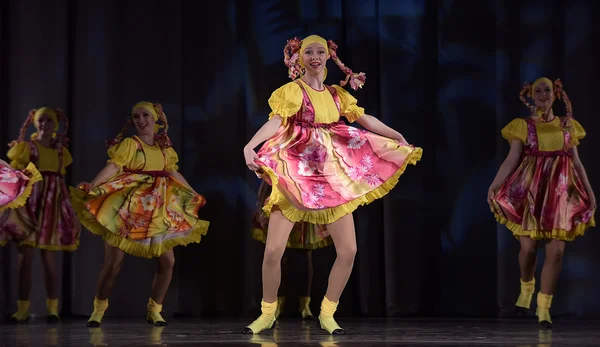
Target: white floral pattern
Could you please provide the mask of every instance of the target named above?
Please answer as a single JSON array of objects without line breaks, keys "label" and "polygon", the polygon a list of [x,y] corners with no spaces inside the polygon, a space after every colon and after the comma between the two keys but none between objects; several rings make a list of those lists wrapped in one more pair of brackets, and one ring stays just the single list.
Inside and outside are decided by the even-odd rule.
[{"label": "white floral pattern", "polygon": [[350,166],[346,173],[353,181],[358,182],[365,182],[372,186],[377,186],[383,183],[382,178],[377,173],[373,171],[373,165],[374,167],[372,156],[367,154],[362,157],[360,161],[361,166]]},{"label": "white floral pattern", "polygon": [[141,198],[142,204],[144,211],[149,211],[153,210],[156,206],[156,198],[154,195],[150,194]]},{"label": "white floral pattern", "polygon": [[361,137],[361,133],[360,129],[349,127],[348,132],[350,136],[347,147],[349,149],[359,149],[363,146],[366,141],[366,137],[362,136]]},{"label": "white floral pattern", "polygon": [[20,180],[19,179],[17,175],[0,175],[0,183],[16,183]]},{"label": "white floral pattern", "polygon": [[124,183],[123,180],[117,180],[117,181],[109,183],[109,184],[113,189],[118,190],[122,189],[124,187]]},{"label": "white floral pattern", "polygon": [[300,155],[300,161],[298,164],[298,174],[305,176],[312,176],[318,169],[318,164],[323,163],[325,160],[327,153],[326,147],[315,145],[308,145]]},{"label": "white floral pattern", "polygon": [[310,192],[302,192],[302,198],[306,206],[310,208],[317,209],[324,208],[322,201],[325,195],[325,186],[322,184],[315,184]]},{"label": "white floral pattern", "polygon": [[566,175],[562,173],[560,173],[558,178],[557,187],[556,186],[555,192],[558,194],[564,194],[567,192],[568,186],[568,179]]}]

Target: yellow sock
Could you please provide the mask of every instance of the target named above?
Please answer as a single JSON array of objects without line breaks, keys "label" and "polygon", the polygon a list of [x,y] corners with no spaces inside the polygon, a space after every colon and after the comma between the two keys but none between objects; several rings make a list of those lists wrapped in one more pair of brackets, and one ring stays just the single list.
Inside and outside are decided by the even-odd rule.
[{"label": "yellow sock", "polygon": [[49,315],[59,317],[58,308],[59,300],[57,299],[47,299],[46,302],[47,310]]},{"label": "yellow sock", "polygon": [[261,315],[253,322],[247,326],[253,334],[257,334],[266,329],[270,329],[273,325],[275,321],[275,314],[277,307],[278,303],[277,299],[274,303],[266,303],[263,299],[261,302]]},{"label": "yellow sock", "polygon": [[278,297],[277,300],[278,303],[277,308],[275,314],[275,319],[278,319],[280,315],[280,314],[284,312],[285,296],[281,296],[283,297]]},{"label": "yellow sock", "polygon": [[24,322],[28,320],[29,319],[29,315],[28,310],[30,305],[30,301],[28,300],[18,300],[17,303],[17,308],[18,306],[17,312],[14,313],[11,317],[11,319],[13,319],[19,322]]},{"label": "yellow sock", "polygon": [[159,326],[163,326],[166,325],[166,321],[164,319],[161,314],[163,305],[157,303],[151,298],[150,297],[148,303],[147,308],[148,312],[147,313],[147,319],[148,323],[154,324]]},{"label": "yellow sock", "polygon": [[95,297],[94,300],[94,310],[89,319],[88,322],[96,322],[100,323],[102,320],[104,314],[109,305],[108,300],[109,299],[101,300]]},{"label": "yellow sock", "polygon": [[520,294],[515,305],[519,307],[530,308],[531,300],[532,300],[532,296],[535,290],[535,277],[531,281],[525,282],[520,278],[521,288]]},{"label": "yellow sock", "polygon": [[319,316],[319,320],[321,328],[327,331],[331,334],[344,334],[344,330],[339,326],[333,317],[339,303],[340,302],[333,302],[329,301],[325,296],[322,302]]},{"label": "yellow sock", "polygon": [[552,324],[552,322],[549,310],[551,306],[553,295],[549,295],[538,292],[537,299],[537,308],[536,313],[539,322],[546,321]]},{"label": "yellow sock", "polygon": [[308,317],[312,317],[313,313],[311,312],[309,304],[310,304],[311,298],[309,297],[300,297],[299,300],[299,310],[303,319]]}]

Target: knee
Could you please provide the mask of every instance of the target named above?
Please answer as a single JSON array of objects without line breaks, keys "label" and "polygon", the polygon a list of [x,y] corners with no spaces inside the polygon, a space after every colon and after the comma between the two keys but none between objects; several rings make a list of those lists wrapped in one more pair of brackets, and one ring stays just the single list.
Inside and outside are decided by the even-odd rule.
[{"label": "knee", "polygon": [[357,246],[355,244],[341,248],[337,250],[337,259],[343,263],[344,264],[348,265],[352,265],[354,261],[356,253],[357,253]]},{"label": "knee", "polygon": [[284,249],[284,247],[268,246],[265,247],[264,258],[264,262],[270,264],[280,263],[283,255]]},{"label": "knee", "polygon": [[162,270],[171,270],[174,268],[175,262],[175,258],[173,254],[169,254],[171,255],[161,257],[159,260],[159,265]]},{"label": "knee", "polygon": [[116,276],[119,272],[121,268],[122,262],[123,261],[117,260],[110,260],[105,262],[104,266],[105,272],[109,274],[111,276]]},{"label": "knee", "polygon": [[521,246],[520,252],[525,255],[530,256],[532,256],[536,254],[537,250],[537,248],[535,243],[530,243],[526,244],[522,243]]},{"label": "knee", "polygon": [[547,247],[546,252],[546,259],[552,262],[561,262],[564,256],[564,246],[559,244],[555,245],[550,245],[550,247]]}]

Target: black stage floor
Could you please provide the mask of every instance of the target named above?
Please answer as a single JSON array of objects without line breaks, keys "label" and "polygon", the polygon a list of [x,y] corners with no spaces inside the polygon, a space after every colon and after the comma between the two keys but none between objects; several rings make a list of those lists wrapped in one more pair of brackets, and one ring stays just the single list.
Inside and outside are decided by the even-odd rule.
[{"label": "black stage floor", "polygon": [[329,346],[437,346],[504,346],[535,347],[558,346],[600,346],[600,321],[580,320],[556,320],[553,330],[541,329],[534,318],[524,320],[508,319],[487,320],[483,319],[374,319],[339,318],[339,322],[348,332],[347,336],[333,337],[319,329],[316,322],[290,318],[281,319],[274,329],[253,336],[243,335],[239,332],[249,321],[238,319],[205,320],[201,319],[169,319],[170,326],[154,328],[140,319],[106,317],[101,328],[85,328],[86,319],[64,319],[61,323],[49,325],[42,319],[33,320],[25,324],[15,325],[4,323],[0,325],[0,346],[147,346],[151,345],[166,346]]}]

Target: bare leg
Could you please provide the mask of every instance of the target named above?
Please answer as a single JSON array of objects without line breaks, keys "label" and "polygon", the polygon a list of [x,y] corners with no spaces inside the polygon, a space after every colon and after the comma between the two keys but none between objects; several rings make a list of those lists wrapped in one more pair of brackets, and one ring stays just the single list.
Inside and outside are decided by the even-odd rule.
[{"label": "bare leg", "polygon": [[151,297],[156,303],[161,304],[163,302],[171,282],[173,272],[173,268],[175,263],[175,259],[173,249],[165,253],[157,258],[157,268],[153,282],[152,286]]},{"label": "bare leg", "polygon": [[535,280],[534,276],[537,259],[537,241],[525,236],[521,236],[519,239],[521,247],[519,254],[520,280],[520,293],[515,304],[515,312],[517,316],[526,316],[531,303],[532,296],[535,291]]},{"label": "bare leg", "polygon": [[57,275],[55,267],[54,256],[54,252],[46,250],[41,250],[42,263],[43,267],[44,275],[44,280],[48,299],[58,299],[57,286]]},{"label": "bare leg", "polygon": [[348,214],[335,222],[329,225],[328,229],[335,245],[337,256],[329,277],[328,288],[325,296],[322,302],[319,320],[321,328],[328,331],[331,335],[338,335],[345,334],[345,331],[338,325],[333,316],[337,308],[339,299],[346,285],[352,271],[355,255],[357,251],[354,223],[352,214]]},{"label": "bare leg", "polygon": [[19,300],[24,301],[28,301],[32,285],[32,267],[34,251],[33,247],[18,247],[19,254],[18,255],[18,294]]},{"label": "bare leg", "polygon": [[152,286],[151,298],[149,299],[148,306],[147,319],[148,323],[158,326],[166,326],[167,323],[160,313],[162,312],[162,303],[165,297],[171,282],[173,270],[175,262],[174,253],[172,249],[170,251],[166,252],[157,258],[157,268]]},{"label": "bare leg", "polygon": [[19,254],[18,257],[18,300],[17,304],[18,308],[16,312],[10,317],[10,322],[24,322],[29,319],[29,315],[28,311],[29,307],[29,296],[32,284],[32,266],[34,249],[30,247],[18,247]]},{"label": "bare leg", "polygon": [[54,258],[54,252],[46,250],[42,250],[41,253],[42,262],[44,274],[44,279],[47,295],[46,305],[48,313],[47,320],[49,322],[57,322],[59,319],[58,306],[59,302],[58,298],[57,281],[57,276]]},{"label": "bare leg", "polygon": [[263,300],[267,303],[272,303],[276,301],[277,295],[281,280],[281,260],[286,247],[288,238],[294,224],[286,218],[279,210],[274,210],[270,216],[262,268],[263,296]]},{"label": "bare leg", "polygon": [[521,278],[524,282],[530,282],[534,277],[535,268],[537,260],[537,241],[530,238],[526,236],[521,236],[519,239],[521,246],[519,254],[519,264],[520,268]]},{"label": "bare leg", "polygon": [[119,249],[109,245],[110,244],[105,244],[105,255],[104,264],[97,283],[97,292],[94,301],[94,310],[89,319],[87,325],[89,327],[99,327],[105,311],[108,307],[108,298],[112,290],[116,278],[120,270],[124,257],[124,252]]},{"label": "bare leg", "polygon": [[549,310],[550,310],[553,297],[562,267],[565,245],[565,241],[557,240],[552,240],[546,244],[546,257],[545,259],[541,277],[541,289],[537,297],[537,313],[538,319],[541,325],[547,328],[552,328],[552,322]]},{"label": "bare leg", "polygon": [[354,223],[352,214],[348,214],[327,227],[334,242],[337,255],[335,262],[330,273],[327,292],[325,296],[329,301],[334,302],[338,301],[346,285],[352,271],[355,255],[357,251]]},{"label": "bare leg", "polygon": [[278,290],[281,280],[281,261],[289,235],[294,225],[294,223],[285,218],[280,210],[273,210],[270,216],[262,268],[263,294],[263,299],[261,303],[261,310],[262,314],[253,322],[241,331],[245,334],[257,334],[263,330],[271,328],[275,322],[277,306],[277,296]]},{"label": "bare leg", "polygon": [[278,290],[277,307],[275,314],[275,319],[278,319],[280,315],[284,312],[284,308],[285,304],[287,288],[287,280],[289,277],[289,269],[290,267],[288,259],[288,250],[286,250],[282,256],[281,265],[281,280],[280,285]]},{"label": "bare leg", "polygon": [[548,295],[553,295],[555,291],[562,267],[565,247],[565,241],[557,240],[552,240],[545,245],[546,255],[541,276],[541,292]]},{"label": "bare leg", "polygon": [[108,244],[105,244],[105,255],[104,264],[97,283],[97,289],[96,298],[100,300],[106,300],[109,296],[112,290],[116,278],[120,270],[125,255],[123,251]]}]

